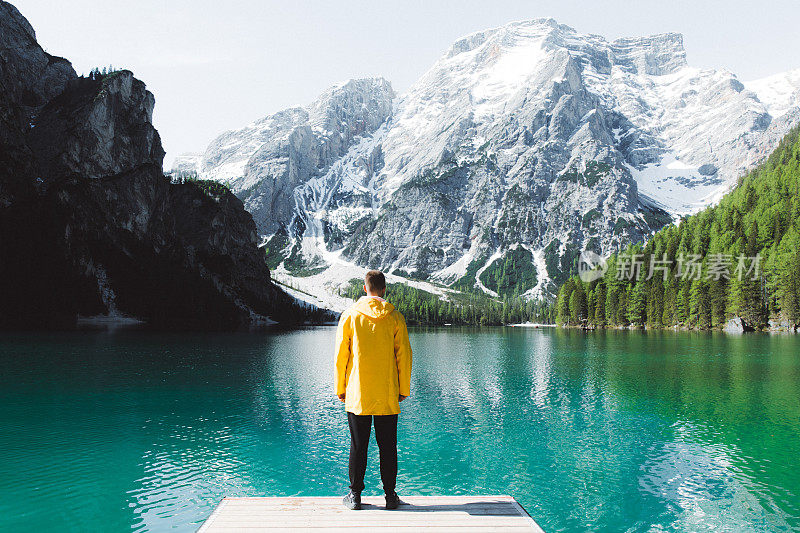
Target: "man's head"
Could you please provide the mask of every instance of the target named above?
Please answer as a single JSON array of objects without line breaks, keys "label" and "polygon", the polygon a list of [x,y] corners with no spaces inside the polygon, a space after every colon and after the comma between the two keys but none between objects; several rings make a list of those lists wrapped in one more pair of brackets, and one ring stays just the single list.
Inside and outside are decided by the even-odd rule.
[{"label": "man's head", "polygon": [[385,276],[380,270],[369,270],[365,276],[365,280],[364,289],[367,295],[383,297],[386,290]]}]

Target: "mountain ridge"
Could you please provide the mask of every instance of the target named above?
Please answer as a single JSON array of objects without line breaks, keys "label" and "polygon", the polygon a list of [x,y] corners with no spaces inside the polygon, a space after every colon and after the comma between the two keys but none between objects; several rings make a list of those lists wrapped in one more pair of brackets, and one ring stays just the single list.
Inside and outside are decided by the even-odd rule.
[{"label": "mountain ridge", "polygon": [[[529,296],[550,296],[581,248],[606,254],[650,234],[674,217],[685,215],[717,201],[743,173],[769,152],[800,116],[792,99],[774,88],[750,84],[762,94],[772,90],[789,109],[774,118],[755,93],[729,71],[691,68],[679,33],[609,40],[597,35],[584,35],[551,19],[535,19],[477,32],[457,40],[406,93],[352,91],[351,97],[374,106],[359,111],[374,120],[356,136],[346,138],[347,151],[337,158],[320,159],[316,152],[288,154],[280,137],[265,139],[260,164],[247,164],[225,178],[255,217],[265,244],[285,243],[278,271],[298,282],[337,260],[382,268],[403,275],[469,287],[463,276],[473,276],[472,287],[489,293],[478,277],[517,246],[528,251],[520,259],[537,273],[537,285],[518,291]],[[176,170],[194,170],[211,179],[219,165],[207,165],[216,155],[213,141],[199,161]],[[291,165],[310,169],[302,179]],[[342,125],[353,119],[345,113],[337,116]]]}]

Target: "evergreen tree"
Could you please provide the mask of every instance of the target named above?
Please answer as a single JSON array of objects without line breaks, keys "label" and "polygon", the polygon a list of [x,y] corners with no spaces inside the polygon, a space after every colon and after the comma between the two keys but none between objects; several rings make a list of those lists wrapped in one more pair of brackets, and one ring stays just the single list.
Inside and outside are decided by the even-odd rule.
[{"label": "evergreen tree", "polygon": [[597,285],[595,292],[595,301],[594,324],[599,327],[605,327],[607,324],[605,313],[606,307],[606,287],[605,282],[602,278]]},{"label": "evergreen tree", "polygon": [[646,285],[643,279],[633,286],[628,299],[627,306],[627,318],[628,322],[634,325],[644,325],[646,322],[645,314],[646,306]]},{"label": "evergreen tree", "polygon": [[571,320],[573,324],[580,324],[587,319],[587,300],[585,291],[582,283],[579,279],[575,284],[575,288],[570,297],[570,303],[569,307]]},{"label": "evergreen tree", "polygon": [[561,291],[559,293],[557,301],[557,323],[560,325],[567,325],[571,323],[572,314],[570,308],[572,293],[574,292],[576,284],[581,282],[575,278],[569,278],[564,284]]}]

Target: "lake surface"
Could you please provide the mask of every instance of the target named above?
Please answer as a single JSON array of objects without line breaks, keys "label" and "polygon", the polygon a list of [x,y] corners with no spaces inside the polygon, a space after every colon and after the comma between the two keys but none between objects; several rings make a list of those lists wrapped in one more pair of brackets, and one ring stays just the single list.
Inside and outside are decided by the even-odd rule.
[{"label": "lake surface", "polygon": [[[800,336],[788,336],[540,330],[517,328],[412,329],[414,360],[412,392],[399,419],[399,494],[509,494],[514,495],[546,531],[787,531],[800,529]],[[5,334],[0,337],[0,531],[125,531],[196,530],[223,495],[343,495],[347,489],[348,432],[342,405],[331,393],[333,327],[272,334],[160,334],[128,331],[51,334]],[[381,494],[373,435],[365,494]]]}]

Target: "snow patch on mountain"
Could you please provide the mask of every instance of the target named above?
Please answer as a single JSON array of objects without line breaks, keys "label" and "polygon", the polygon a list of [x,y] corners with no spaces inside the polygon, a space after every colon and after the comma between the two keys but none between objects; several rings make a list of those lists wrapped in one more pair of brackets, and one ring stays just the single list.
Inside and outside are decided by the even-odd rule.
[{"label": "snow patch on mountain", "polygon": [[502,250],[498,250],[491,255],[481,268],[478,269],[475,274],[475,285],[482,291],[492,297],[499,297],[498,293],[486,287],[480,279],[482,275],[492,264],[503,256]]},{"label": "snow patch on mountain", "polygon": [[716,177],[717,170],[713,169],[703,172],[712,172],[711,176],[703,176],[700,168],[694,165],[686,164],[675,157],[674,153],[668,153],[657,163],[646,164],[640,170],[631,165],[627,165],[639,188],[639,193],[653,200],[661,207],[676,215],[682,216],[696,212],[706,206],[717,202],[726,193],[726,188],[720,187],[722,180]]},{"label": "snow patch on mountain", "polygon": [[[294,276],[282,266],[273,271],[273,278],[285,288],[296,298],[304,302],[339,312],[343,311],[352,305],[354,301],[342,295],[352,279],[362,280],[369,269],[348,262],[335,257],[328,268],[317,274],[309,276]],[[449,294],[453,292],[437,285],[392,274],[386,274],[386,283],[402,283],[436,295],[443,299],[447,299]]]},{"label": "snow patch on mountain", "polygon": [[779,117],[785,114],[792,108],[800,107],[800,69],[769,76],[761,79],[745,82],[745,86],[756,94],[759,100],[765,104],[770,114],[774,117]]}]

